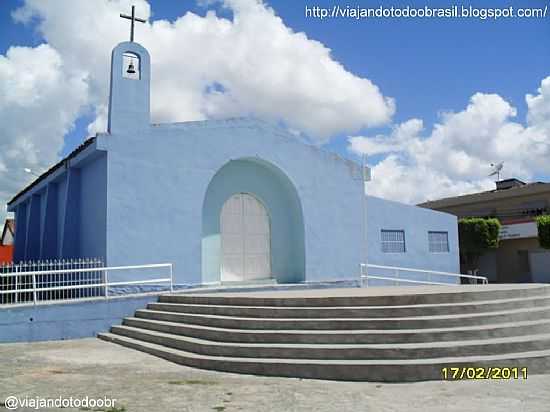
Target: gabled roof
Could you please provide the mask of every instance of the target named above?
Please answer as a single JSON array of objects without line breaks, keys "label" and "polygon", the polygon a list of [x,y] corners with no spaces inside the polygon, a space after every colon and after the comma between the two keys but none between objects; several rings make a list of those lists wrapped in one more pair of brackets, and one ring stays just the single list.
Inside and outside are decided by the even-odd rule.
[{"label": "gabled roof", "polygon": [[67,156],[51,167],[19,192],[8,202],[8,206],[9,205],[16,201],[20,197],[26,193],[39,183],[45,179],[51,174],[55,171],[62,167],[69,159],[73,158],[89,146],[95,141],[97,136],[95,136],[87,139]]}]

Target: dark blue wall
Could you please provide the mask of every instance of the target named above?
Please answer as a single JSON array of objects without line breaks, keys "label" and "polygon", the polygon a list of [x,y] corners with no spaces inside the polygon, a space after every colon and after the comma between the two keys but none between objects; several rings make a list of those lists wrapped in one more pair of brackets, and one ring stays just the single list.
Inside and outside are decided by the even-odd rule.
[{"label": "dark blue wall", "polygon": [[61,173],[49,177],[48,181],[41,188],[26,196],[15,206],[16,218],[16,227],[14,261],[51,259],[60,258],[101,258],[105,262],[106,248],[107,177],[107,154],[102,151],[96,151],[88,155],[86,160],[74,165],[70,165]]},{"label": "dark blue wall", "polygon": [[57,221],[58,217],[58,202],[57,185],[51,182],[48,186],[46,194],[43,222],[41,249],[41,259],[51,259],[57,257],[57,253],[58,235],[57,231],[58,227]]},{"label": "dark blue wall", "polygon": [[21,203],[17,208],[15,212],[16,220],[16,230],[14,242],[14,254],[13,259],[17,262],[25,259],[26,244],[27,226],[27,203]]},{"label": "dark blue wall", "polygon": [[80,182],[81,186],[79,204],[80,204],[79,239],[79,254],[83,257],[104,257],[106,252],[106,230],[107,200],[106,196],[107,190],[107,155],[104,155],[88,163],[80,169]]}]

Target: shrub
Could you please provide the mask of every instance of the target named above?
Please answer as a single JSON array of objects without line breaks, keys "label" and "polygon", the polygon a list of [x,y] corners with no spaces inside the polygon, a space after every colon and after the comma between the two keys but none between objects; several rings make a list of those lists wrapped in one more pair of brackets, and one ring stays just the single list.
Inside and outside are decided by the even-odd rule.
[{"label": "shrub", "polygon": [[496,219],[472,218],[459,219],[459,238],[460,252],[464,257],[468,267],[472,270],[477,269],[478,258],[485,252],[490,249],[496,249],[499,245],[499,234],[501,226],[500,222]]},{"label": "shrub", "polygon": [[543,216],[539,216],[536,220],[538,232],[538,237],[540,246],[546,249],[550,249],[550,215],[545,215]]},{"label": "shrub", "polygon": [[459,238],[461,251],[465,253],[482,255],[486,250],[491,249],[498,248],[499,242],[500,223],[497,219],[469,218],[459,220]]}]

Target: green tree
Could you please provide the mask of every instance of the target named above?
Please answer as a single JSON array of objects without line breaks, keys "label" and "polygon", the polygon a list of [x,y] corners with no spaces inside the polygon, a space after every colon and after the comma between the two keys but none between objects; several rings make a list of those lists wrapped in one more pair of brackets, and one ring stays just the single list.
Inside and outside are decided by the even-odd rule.
[{"label": "green tree", "polygon": [[539,243],[541,247],[546,249],[550,249],[550,215],[538,216],[536,220],[537,226]]},{"label": "green tree", "polygon": [[500,222],[496,219],[492,218],[488,219],[482,218],[465,218],[459,220],[459,238],[460,252],[466,265],[466,269],[474,271],[478,269],[479,257],[489,250],[498,248],[499,244],[499,234],[501,226]]}]

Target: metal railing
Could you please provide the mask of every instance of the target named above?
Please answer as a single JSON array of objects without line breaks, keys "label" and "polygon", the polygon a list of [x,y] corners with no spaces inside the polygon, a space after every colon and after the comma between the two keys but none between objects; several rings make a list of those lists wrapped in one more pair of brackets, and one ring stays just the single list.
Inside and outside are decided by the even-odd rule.
[{"label": "metal railing", "polygon": [[[33,262],[0,266],[0,305],[27,304],[38,304],[62,301],[96,298],[107,299],[115,295],[132,295],[150,292],[173,291],[173,265],[169,263],[127,266],[105,267],[100,260],[94,259],[89,260],[84,259],[80,260]],[[168,268],[168,276],[143,279],[110,281],[110,273],[119,271],[155,269]]]},{"label": "metal railing", "polygon": [[[367,287],[369,280],[378,280],[388,282],[398,286],[401,283],[417,284],[436,285],[451,285],[454,283],[445,282],[434,280],[434,278],[449,278],[457,280],[460,284],[462,278],[469,280],[469,283],[475,283],[488,284],[488,278],[483,276],[454,273],[428,270],[400,267],[369,264],[362,263],[360,267],[362,283]],[[412,274],[416,277],[419,274],[424,274],[426,279],[412,279],[405,274]],[[375,269],[374,274],[368,269]],[[382,273],[376,273],[377,270]],[[387,275],[383,272],[390,273]]]},{"label": "metal railing", "polygon": [[[77,292],[66,290],[47,290],[52,287],[94,284],[102,281],[102,273],[96,270],[104,265],[100,258],[87,258],[85,259],[60,259],[29,261],[25,261],[0,265],[0,304],[13,304],[26,303],[30,301],[47,300],[59,300],[71,298]],[[97,295],[101,292],[97,289],[86,289],[86,297],[92,297]],[[84,273],[74,272],[81,269],[90,269]]]}]

